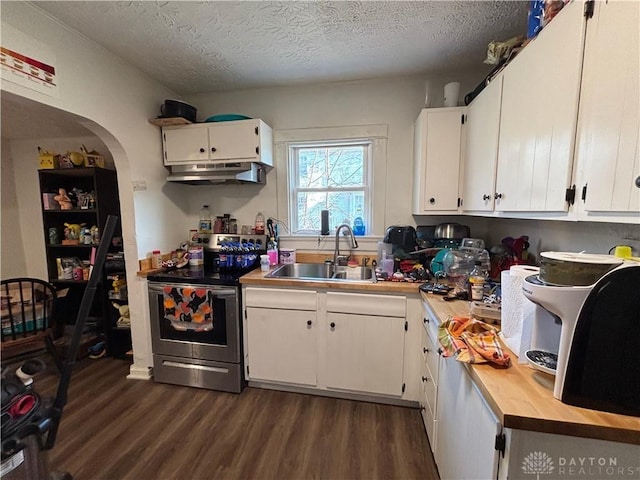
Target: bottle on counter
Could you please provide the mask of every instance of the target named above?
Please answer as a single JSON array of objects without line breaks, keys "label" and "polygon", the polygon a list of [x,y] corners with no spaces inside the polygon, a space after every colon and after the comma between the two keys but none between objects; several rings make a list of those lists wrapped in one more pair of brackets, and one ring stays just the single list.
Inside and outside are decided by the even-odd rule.
[{"label": "bottle on counter", "polygon": [[271,266],[274,266],[278,264],[278,250],[277,243],[274,237],[270,237],[269,241],[267,243],[267,253],[269,260]]},{"label": "bottle on counter", "polygon": [[482,301],[484,294],[484,285],[486,278],[486,273],[482,265],[482,262],[476,259],[474,267],[469,276],[469,298],[473,301]]},{"label": "bottle on counter", "polygon": [[199,233],[212,233],[212,224],[211,213],[208,205],[203,205],[203,206],[200,212],[199,227]]},{"label": "bottle on counter", "polygon": [[258,235],[264,235],[265,231],[265,220],[263,215],[260,211],[256,216],[255,223],[254,228],[255,226],[255,234]]}]

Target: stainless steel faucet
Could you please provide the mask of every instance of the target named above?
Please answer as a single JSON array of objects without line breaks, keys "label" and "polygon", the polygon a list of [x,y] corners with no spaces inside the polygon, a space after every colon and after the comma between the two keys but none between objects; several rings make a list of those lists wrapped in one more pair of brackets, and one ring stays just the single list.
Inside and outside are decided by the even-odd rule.
[{"label": "stainless steel faucet", "polygon": [[351,226],[347,224],[342,224],[336,228],[334,258],[334,266],[338,266],[343,259],[346,265],[346,258],[340,256],[339,245],[340,235],[341,229],[346,229],[350,235],[351,243],[351,248],[355,249],[358,248],[358,244],[353,233]]}]

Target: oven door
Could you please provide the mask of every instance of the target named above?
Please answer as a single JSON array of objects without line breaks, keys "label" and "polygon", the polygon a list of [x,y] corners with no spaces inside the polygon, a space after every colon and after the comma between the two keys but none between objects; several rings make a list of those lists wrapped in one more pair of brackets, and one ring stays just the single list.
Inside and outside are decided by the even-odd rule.
[{"label": "oven door", "polygon": [[[234,363],[240,363],[241,359],[240,344],[240,314],[238,288],[226,286],[196,285],[177,283],[172,284],[149,282],[148,286],[149,294],[150,316],[153,354],[160,355]],[[213,313],[213,328],[205,331],[188,330],[179,330],[175,328],[165,313],[164,298],[165,287],[180,289],[189,288],[206,290],[208,296],[211,300]]]}]

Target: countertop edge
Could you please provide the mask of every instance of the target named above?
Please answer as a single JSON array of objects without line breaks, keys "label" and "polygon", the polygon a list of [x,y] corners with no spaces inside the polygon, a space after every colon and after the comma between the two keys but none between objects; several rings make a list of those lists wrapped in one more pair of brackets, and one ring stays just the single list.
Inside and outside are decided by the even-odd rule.
[{"label": "countertop edge", "polygon": [[[565,404],[553,397],[553,386],[549,376],[518,363],[518,358],[511,352],[512,365],[508,368],[499,367],[491,364],[466,364],[467,371],[498,419],[505,428],[554,434],[640,445],[640,418],[607,412],[603,412]],[[467,301],[444,302],[438,297],[421,295],[423,301],[428,302],[429,307],[441,322],[451,315],[469,316]],[[507,395],[509,390],[513,391],[512,396]],[[546,416],[545,410],[549,412]]]},{"label": "countertop edge", "polygon": [[[522,415],[502,408],[482,380],[478,372],[479,365],[468,365],[468,370],[474,382],[480,390],[492,409],[497,415],[503,427],[520,430],[579,437],[640,445],[640,431],[632,428],[625,428],[612,425],[599,425],[548,418],[544,418]],[[618,415],[605,412],[596,412],[605,415]],[[567,408],[581,409],[579,407],[574,407],[566,404]],[[633,422],[633,417],[628,418]]]}]

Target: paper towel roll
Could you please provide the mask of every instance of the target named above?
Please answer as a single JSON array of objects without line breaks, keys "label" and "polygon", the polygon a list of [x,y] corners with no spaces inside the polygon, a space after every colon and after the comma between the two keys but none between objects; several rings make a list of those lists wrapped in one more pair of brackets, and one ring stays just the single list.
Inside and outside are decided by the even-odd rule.
[{"label": "paper towel roll", "polygon": [[449,82],[444,87],[444,107],[454,107],[458,105],[458,101],[460,86],[460,82]]},{"label": "paper towel roll", "polygon": [[531,334],[531,327],[534,318],[536,306],[523,295],[522,286],[524,279],[528,276],[536,274],[540,271],[538,267],[522,265],[515,265],[508,271],[501,271],[501,289],[502,293],[501,314],[501,328],[503,337],[508,347],[520,358],[519,363],[526,363],[526,359],[522,358],[524,353],[521,347],[529,346]]}]

